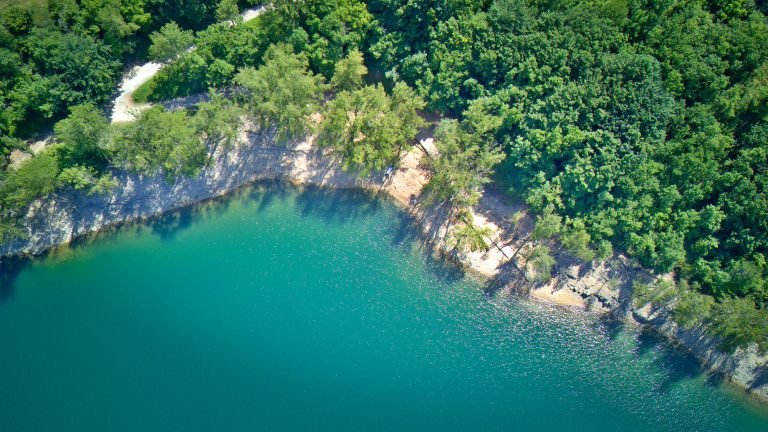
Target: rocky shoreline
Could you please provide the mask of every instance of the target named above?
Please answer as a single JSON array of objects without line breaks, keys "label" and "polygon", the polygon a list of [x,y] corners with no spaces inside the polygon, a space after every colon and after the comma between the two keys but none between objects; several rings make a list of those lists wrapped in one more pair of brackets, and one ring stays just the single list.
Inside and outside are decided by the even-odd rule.
[{"label": "rocky shoreline", "polygon": [[[180,178],[170,184],[163,175],[144,176],[121,172],[114,173],[119,185],[110,195],[88,195],[80,191],[60,191],[34,203],[27,212],[25,228],[28,237],[0,245],[0,257],[40,254],[51,248],[117,224],[145,219],[221,196],[258,181],[282,180],[294,183],[339,188],[361,188],[377,193],[384,192],[414,215],[426,244],[438,251],[445,251],[449,220],[444,209],[423,203],[418,197],[429,176],[419,165],[425,151],[433,152],[431,139],[427,139],[404,156],[399,167],[386,180],[381,176],[361,178],[354,173],[344,172],[332,154],[314,145],[314,138],[278,145],[271,131],[243,130],[236,146],[218,151],[210,165],[194,178]],[[755,395],[768,399],[768,357],[759,355],[754,347],[728,355],[718,350],[716,341],[698,328],[688,330],[678,327],[671,318],[670,310],[648,306],[637,309],[631,305],[631,287],[634,280],[652,280],[651,274],[631,265],[625,257],[617,256],[599,264],[581,263],[564,252],[558,253],[553,278],[545,284],[531,285],[524,276],[526,267],[515,252],[524,247],[533,224],[520,204],[507,201],[501,194],[487,192],[472,212],[478,225],[490,228],[494,234],[488,239],[492,245],[488,251],[463,253],[453,256],[469,270],[487,279],[487,294],[492,295],[526,293],[537,299],[580,309],[611,314],[619,319],[629,319],[655,329],[692,352],[705,366],[726,376]],[[507,218],[517,211],[524,217],[512,224]]]}]

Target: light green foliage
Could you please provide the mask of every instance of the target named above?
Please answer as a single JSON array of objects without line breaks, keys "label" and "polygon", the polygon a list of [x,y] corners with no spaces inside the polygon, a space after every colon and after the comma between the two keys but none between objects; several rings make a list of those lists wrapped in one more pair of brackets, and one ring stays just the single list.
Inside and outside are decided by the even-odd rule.
[{"label": "light green foliage", "polygon": [[91,187],[88,192],[90,194],[98,193],[99,194],[107,194],[111,193],[114,189],[118,187],[119,183],[117,179],[113,177],[111,173],[106,173],[98,177],[95,182]]},{"label": "light green foliage", "polygon": [[216,8],[215,16],[218,21],[226,21],[235,20],[239,14],[239,10],[237,4],[237,0],[220,0]]},{"label": "light green foliage", "polygon": [[561,241],[564,247],[569,253],[582,260],[588,262],[593,260],[596,255],[594,250],[590,246],[591,236],[582,227],[577,229],[566,230],[561,237]]},{"label": "light green foliage", "polygon": [[757,343],[761,350],[768,348],[768,313],[764,310],[758,310],[752,300],[748,298],[741,298],[725,297],[715,307],[711,322],[711,328],[714,334],[722,338],[722,348],[728,352],[732,352],[738,347],[744,347],[753,342]]},{"label": "light green foliage", "polygon": [[232,101],[219,93],[212,92],[210,100],[197,105],[197,109],[194,116],[194,122],[197,130],[205,134],[206,139],[210,141],[224,141],[226,145],[230,145],[236,138],[240,122],[240,117],[243,113],[242,109]]},{"label": "light green foliage", "polygon": [[234,75],[235,67],[224,60],[216,59],[208,67],[206,74],[206,83],[209,88],[219,88],[229,83]]},{"label": "light green foliage", "polygon": [[551,213],[546,213],[539,216],[538,215],[532,235],[533,240],[541,241],[550,239],[561,233],[563,229],[561,216]]},{"label": "light green foliage", "polygon": [[96,182],[97,174],[93,168],[80,165],[75,165],[62,169],[58,176],[59,185],[63,187],[71,187],[76,190],[80,190],[91,187]]},{"label": "light green foliage", "polygon": [[33,17],[30,9],[20,5],[13,5],[2,11],[2,23],[10,32],[16,35],[21,35],[29,32],[33,25]]},{"label": "light green foliage", "polygon": [[198,104],[197,110],[193,119],[196,129],[202,134],[210,147],[208,151],[209,155],[206,164],[210,164],[220,145],[223,143],[225,148],[230,147],[237,137],[241,121],[240,118],[243,112],[240,106],[220,94],[216,93],[212,91],[210,101]]},{"label": "light green foliage", "polygon": [[642,307],[650,303],[654,306],[659,306],[667,303],[671,301],[677,296],[678,292],[676,285],[672,282],[667,281],[662,279],[658,279],[653,283],[634,282],[632,288],[632,297],[637,307]]},{"label": "light green foliage", "polygon": [[456,207],[463,207],[475,205],[478,201],[483,186],[491,181],[494,168],[505,157],[498,146],[486,142],[465,124],[461,124],[455,120],[442,120],[435,133],[435,143],[439,154],[433,158],[428,158],[426,164],[434,172],[425,189],[429,200],[441,202],[449,202]]},{"label": "light green foliage", "polygon": [[488,227],[479,227],[475,224],[473,215],[468,211],[461,211],[457,218],[458,224],[451,227],[446,242],[450,249],[456,251],[487,251],[489,247],[487,240],[492,236],[492,230]]},{"label": "light green foliage", "polygon": [[50,152],[44,152],[26,161],[18,168],[7,172],[5,177],[0,183],[0,198],[5,216],[14,215],[35,199],[46,195],[54,191],[59,171],[59,166],[55,155]]},{"label": "light green foliage", "polygon": [[681,326],[685,328],[690,328],[707,321],[711,315],[713,307],[715,303],[713,297],[693,291],[689,289],[681,290],[680,297],[673,311],[674,320]]},{"label": "light green foliage", "polygon": [[164,62],[175,59],[181,55],[184,51],[192,45],[194,37],[191,31],[187,30],[183,30],[174,22],[170,22],[165,25],[155,32],[150,35],[151,44],[149,48],[149,55],[151,59],[160,62]]},{"label": "light green foliage", "polygon": [[400,119],[400,124],[401,134],[405,140],[409,141],[414,139],[418,133],[426,124],[420,113],[426,106],[426,102],[413,89],[403,82],[397,82],[394,86],[391,93],[391,107],[392,113]]},{"label": "light green foliage", "polygon": [[525,276],[531,281],[540,282],[545,282],[551,279],[551,273],[556,262],[549,252],[549,248],[545,245],[537,245],[531,249],[527,255],[527,265],[529,269]]},{"label": "light green foliage", "polygon": [[92,166],[100,166],[105,162],[106,156],[104,150],[109,131],[109,122],[99,110],[91,104],[84,104],[71,107],[69,116],[55,124],[54,129],[57,139],[60,144],[57,148],[60,162],[64,165],[86,164]]},{"label": "light green foliage", "polygon": [[156,78],[152,78],[147,81],[138,87],[131,95],[134,102],[139,103],[145,103],[149,101],[152,94],[154,93],[157,82]]},{"label": "light green foliage", "polygon": [[[160,72],[150,81],[152,84],[151,92],[146,98],[151,101],[160,101],[174,98],[187,96],[203,92],[207,89],[208,69],[205,59],[200,56],[197,50],[190,52],[185,51],[174,61],[162,68]],[[219,78],[218,71],[213,71],[209,78]]]},{"label": "light green foliage", "polygon": [[237,75],[235,81],[247,90],[245,101],[250,110],[261,122],[263,126],[275,126],[282,139],[296,138],[301,137],[310,131],[309,115],[317,111],[323,88],[322,78],[310,72],[308,68],[308,62],[305,56],[294,54],[291,47],[284,44],[270,46],[264,57],[264,65],[257,69],[244,67]]},{"label": "light green foliage", "polygon": [[333,147],[343,159],[343,168],[356,170],[362,175],[384,170],[389,166],[397,164],[402,150],[415,136],[417,129],[421,123],[414,109],[423,105],[423,101],[402,85],[395,86],[396,92],[390,97],[381,85],[368,86],[352,91],[341,91],[327,104],[320,132],[320,145]]},{"label": "light green foliage", "polygon": [[76,165],[62,169],[58,176],[58,186],[65,188],[69,187],[75,190],[87,190],[87,195],[92,195],[96,193],[103,194],[109,194],[117,185],[117,180],[109,173],[100,176],[93,168],[80,165]]},{"label": "light green foliage", "polygon": [[336,64],[334,74],[330,83],[333,88],[339,91],[351,91],[359,89],[364,83],[363,79],[367,73],[367,69],[363,61],[363,56],[361,52],[357,50],[353,50],[343,59]]},{"label": "light green foliage", "polygon": [[112,161],[115,165],[136,172],[147,174],[164,173],[169,180],[181,175],[196,175],[206,162],[206,150],[204,144],[197,134],[192,121],[185,110],[167,112],[161,107],[153,107],[143,111],[135,122],[120,126],[114,131],[110,149]]}]

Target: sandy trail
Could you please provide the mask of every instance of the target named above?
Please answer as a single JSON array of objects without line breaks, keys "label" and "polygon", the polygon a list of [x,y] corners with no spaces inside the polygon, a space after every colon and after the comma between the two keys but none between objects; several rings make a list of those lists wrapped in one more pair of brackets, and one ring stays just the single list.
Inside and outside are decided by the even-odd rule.
[{"label": "sandy trail", "polygon": [[[125,122],[133,121],[138,112],[152,105],[150,104],[138,104],[134,102],[131,96],[133,92],[157,74],[165,64],[163,63],[149,62],[142,65],[136,66],[130,70],[121,83],[119,88],[120,93],[114,102],[114,106],[111,118],[112,123]],[[241,13],[242,22],[247,22],[257,17],[267,10],[265,6],[246,10]],[[194,51],[194,46],[189,49]]]}]

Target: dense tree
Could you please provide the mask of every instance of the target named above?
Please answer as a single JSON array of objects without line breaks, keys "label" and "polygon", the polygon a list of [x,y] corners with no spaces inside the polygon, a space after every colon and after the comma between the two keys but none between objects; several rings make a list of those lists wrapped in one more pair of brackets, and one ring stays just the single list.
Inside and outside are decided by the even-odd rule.
[{"label": "dense tree", "polygon": [[357,50],[353,50],[343,59],[336,64],[334,73],[330,83],[333,88],[340,91],[352,91],[362,87],[364,78],[367,73],[367,69],[364,63],[362,53]]},{"label": "dense tree", "polygon": [[239,9],[236,0],[220,0],[216,8],[215,16],[218,21],[229,21],[234,20],[238,17],[239,13]]},{"label": "dense tree", "polygon": [[403,84],[398,84],[390,97],[381,84],[374,86],[368,86],[352,91],[341,91],[328,104],[324,112],[324,119],[321,125],[319,141],[321,145],[332,147],[342,156],[344,169],[353,169],[365,176],[373,171],[381,171],[397,163],[405,146],[414,139],[420,120],[416,114],[416,109],[423,106],[423,101],[419,98]]},{"label": "dense tree", "polygon": [[58,147],[59,161],[65,165],[72,165],[83,164],[89,166],[100,167],[106,160],[105,146],[109,130],[109,122],[97,108],[89,103],[70,107],[70,114],[67,118],[56,123],[54,130],[60,145]]},{"label": "dense tree", "polygon": [[88,36],[45,30],[35,30],[27,46],[30,58],[41,72],[54,76],[48,89],[50,96],[51,113],[60,113],[69,105],[91,102],[95,104],[106,102],[116,87],[120,64],[112,55],[108,47]]},{"label": "dense tree", "polygon": [[435,142],[439,155],[435,157],[427,158],[426,165],[433,173],[425,190],[429,199],[439,202],[450,202],[452,206],[460,208],[475,205],[480,197],[482,187],[491,181],[494,167],[505,157],[498,147],[485,143],[456,120],[442,120],[435,133]]},{"label": "dense tree", "polygon": [[161,172],[169,179],[174,179],[180,175],[196,175],[206,162],[206,152],[205,145],[196,132],[193,123],[185,110],[167,111],[158,106],[142,111],[135,122],[119,126],[114,132],[109,148],[112,163],[119,167],[143,174],[154,174]]},{"label": "dense tree", "polygon": [[191,46],[194,40],[192,32],[188,30],[183,30],[174,22],[170,22],[155,32],[150,35],[151,45],[149,48],[149,57],[155,61],[164,62],[175,59]]},{"label": "dense tree", "polygon": [[[435,140],[439,153],[425,163],[434,173],[427,189],[430,199],[448,203],[458,211],[474,204],[488,182],[526,202],[543,219],[560,218],[556,238],[568,252],[584,260],[610,256],[615,248],[658,274],[674,271],[678,289],[654,285],[636,290],[657,302],[676,305],[676,319],[690,327],[711,308],[712,326],[731,348],[755,340],[768,347],[768,332],[742,330],[745,322],[757,328],[768,307],[768,202],[766,195],[768,160],[768,26],[764,2],[738,1],[493,1],[277,0],[269,13],[245,25],[214,24],[197,35],[195,52],[184,51],[192,41],[182,28],[199,28],[217,18],[231,17],[235,3],[229,0],[109,1],[50,0],[49,11],[22,4],[0,8],[0,143],[3,156],[15,145],[14,136],[31,134],[40,125],[60,119],[71,105],[105,103],[114,89],[120,61],[149,33],[172,20],[182,25],[171,33],[185,40],[156,58],[174,59],[146,89],[151,101],[192,94],[237,83],[246,92],[248,108],[265,125],[275,125],[283,138],[305,134],[313,127],[308,117],[319,109],[323,87],[318,76],[328,78],[335,90],[321,126],[321,142],[336,147],[348,167],[365,172],[390,166],[421,125],[418,113],[423,109],[457,118],[440,123]],[[212,127],[210,107],[203,107],[195,123],[206,139],[186,147],[168,167],[176,166],[219,133]],[[88,167],[62,151],[58,156],[71,185],[88,183]],[[545,271],[552,255],[541,246],[556,247],[557,241],[533,240],[534,259]],[[462,239],[477,239],[474,225],[456,220]],[[368,68],[380,86],[365,87],[362,78]],[[125,146],[117,161],[129,165],[131,146]],[[132,149],[150,159],[144,143]],[[733,314],[733,328],[727,327],[728,315]]]},{"label": "dense tree", "polygon": [[768,349],[768,316],[755,308],[754,302],[747,298],[738,298],[726,297],[715,307],[712,319],[712,328],[715,334],[723,338],[723,348],[732,353],[737,347],[744,346],[751,342],[757,342],[761,349]]},{"label": "dense tree", "polygon": [[8,215],[17,215],[17,212],[37,198],[46,195],[55,189],[57,177],[59,173],[59,166],[56,157],[50,152],[45,152],[22,163],[20,167],[8,171],[0,184],[0,195],[4,212]]},{"label": "dense tree", "polygon": [[264,65],[257,69],[251,67],[242,69],[235,78],[236,82],[247,91],[245,100],[251,112],[260,120],[261,124],[268,127],[274,125],[277,129],[281,139],[300,137],[310,131],[311,127],[309,116],[318,109],[324,85],[322,78],[309,71],[308,60],[303,54],[295,54],[289,45],[280,44],[269,47],[264,57]]},{"label": "dense tree", "polygon": [[351,51],[362,48],[369,29],[373,24],[373,19],[364,2],[356,0],[279,0],[273,2],[274,12],[264,18],[266,33],[272,42],[291,42],[296,49],[305,52],[312,70],[330,79],[334,72],[337,62],[343,58]]}]

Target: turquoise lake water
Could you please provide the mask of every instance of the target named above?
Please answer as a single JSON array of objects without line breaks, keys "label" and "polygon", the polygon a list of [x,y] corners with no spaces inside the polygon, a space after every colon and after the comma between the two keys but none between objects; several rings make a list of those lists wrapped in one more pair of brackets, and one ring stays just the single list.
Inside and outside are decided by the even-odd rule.
[{"label": "turquoise lake water", "polygon": [[532,302],[485,295],[482,284],[419,250],[407,220],[392,204],[370,200],[362,194],[264,185],[196,211],[186,211],[143,226],[124,228],[11,270],[4,268],[0,305],[0,431],[100,431],[411,430],[768,431],[768,410],[719,380],[699,371],[694,362],[650,333]]}]

